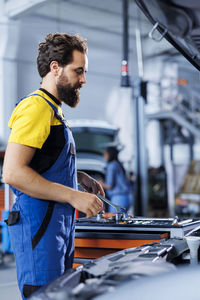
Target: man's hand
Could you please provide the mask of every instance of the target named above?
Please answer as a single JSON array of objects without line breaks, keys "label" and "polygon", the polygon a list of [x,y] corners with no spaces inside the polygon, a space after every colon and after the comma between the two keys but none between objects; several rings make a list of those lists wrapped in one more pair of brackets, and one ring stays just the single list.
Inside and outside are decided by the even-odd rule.
[{"label": "man's hand", "polygon": [[105,196],[105,194],[102,185],[97,181],[91,177],[87,174],[83,172],[77,172],[78,177],[78,181],[79,183],[87,192],[95,194],[99,193],[103,196]]},{"label": "man's hand", "polygon": [[85,192],[75,191],[73,197],[74,198],[71,198],[70,204],[78,210],[86,214],[87,218],[88,217],[96,216],[99,212],[101,212],[103,208],[103,204],[102,202],[96,195]]}]

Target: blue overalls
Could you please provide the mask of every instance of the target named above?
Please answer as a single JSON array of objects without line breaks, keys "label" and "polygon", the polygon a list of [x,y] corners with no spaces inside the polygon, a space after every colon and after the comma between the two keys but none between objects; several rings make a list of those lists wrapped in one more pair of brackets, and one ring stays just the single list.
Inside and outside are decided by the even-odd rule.
[{"label": "blue overalls", "polygon": [[[68,269],[72,267],[74,250],[74,209],[70,204],[38,199],[31,197],[11,187],[16,195],[16,201],[13,207],[8,220],[9,230],[13,250],[15,257],[17,269],[17,277],[19,286],[23,299],[27,299],[35,290],[53,280],[62,274]],[[73,137],[71,132],[59,114],[57,108],[50,102],[39,94],[31,94],[42,97],[53,109],[57,118],[64,124],[65,145],[56,161],[42,176],[48,180],[68,186],[77,190],[77,176],[75,156],[75,146]]]}]

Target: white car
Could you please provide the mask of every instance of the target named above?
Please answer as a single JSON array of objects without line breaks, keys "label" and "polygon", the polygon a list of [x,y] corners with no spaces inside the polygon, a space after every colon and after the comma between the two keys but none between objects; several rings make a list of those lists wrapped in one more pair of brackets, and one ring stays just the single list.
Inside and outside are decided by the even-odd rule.
[{"label": "white car", "polygon": [[119,129],[105,121],[92,120],[86,119],[80,119],[78,120],[69,120],[69,124],[73,134],[75,141],[76,145],[77,157],[77,166],[78,170],[87,172],[90,175],[96,178],[102,177],[103,179],[105,173],[105,169],[106,163],[103,156],[104,151],[106,147],[111,146],[117,146],[119,143],[118,137],[118,133]]}]

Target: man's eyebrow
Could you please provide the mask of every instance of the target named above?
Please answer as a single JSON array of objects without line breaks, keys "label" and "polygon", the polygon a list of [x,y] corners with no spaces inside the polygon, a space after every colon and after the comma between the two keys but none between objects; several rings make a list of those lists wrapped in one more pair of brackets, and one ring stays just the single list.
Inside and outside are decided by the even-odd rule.
[{"label": "man's eyebrow", "polygon": [[88,72],[86,71],[88,70],[83,67],[77,67],[76,70],[80,70],[84,72]]}]

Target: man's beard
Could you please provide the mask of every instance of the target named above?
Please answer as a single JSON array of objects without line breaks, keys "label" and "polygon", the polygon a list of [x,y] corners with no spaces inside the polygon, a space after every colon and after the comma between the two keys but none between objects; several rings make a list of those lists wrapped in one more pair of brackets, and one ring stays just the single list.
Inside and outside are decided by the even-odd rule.
[{"label": "man's beard", "polygon": [[80,90],[81,86],[79,83],[77,84],[73,87],[69,84],[65,84],[65,85],[60,82],[57,85],[57,91],[59,100],[60,100],[71,107],[73,107],[73,108],[77,106],[80,100]]}]

